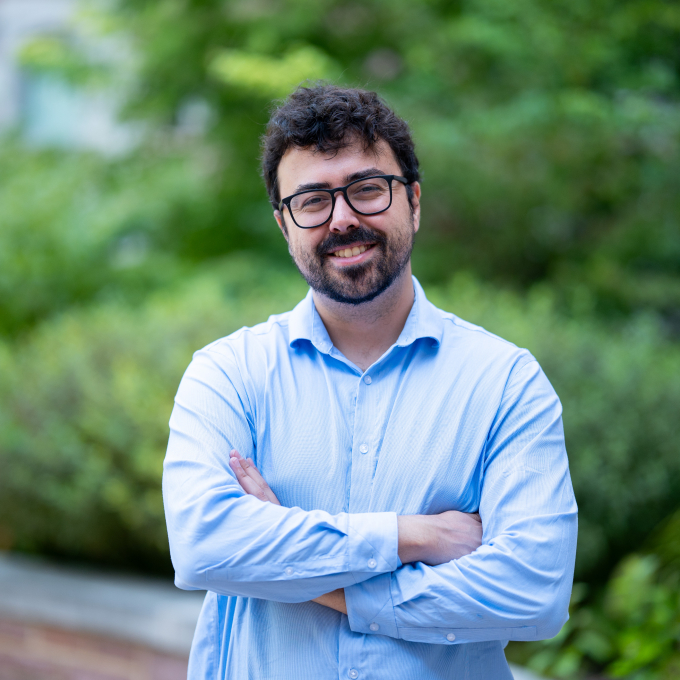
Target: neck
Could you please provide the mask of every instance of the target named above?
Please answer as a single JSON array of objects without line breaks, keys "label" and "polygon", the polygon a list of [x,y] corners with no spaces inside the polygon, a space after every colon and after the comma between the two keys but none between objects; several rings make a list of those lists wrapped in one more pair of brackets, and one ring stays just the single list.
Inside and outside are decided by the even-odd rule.
[{"label": "neck", "polygon": [[378,359],[396,342],[406,322],[414,301],[414,295],[410,262],[401,274],[388,289],[369,302],[354,305],[337,302],[314,291],[313,296],[316,308],[335,347],[363,371],[364,371]]}]

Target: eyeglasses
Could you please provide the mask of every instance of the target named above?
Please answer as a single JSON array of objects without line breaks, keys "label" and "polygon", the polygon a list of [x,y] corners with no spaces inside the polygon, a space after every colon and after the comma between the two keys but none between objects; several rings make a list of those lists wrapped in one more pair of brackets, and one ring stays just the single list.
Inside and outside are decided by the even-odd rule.
[{"label": "eyeglasses", "polygon": [[374,215],[388,210],[392,201],[392,181],[395,180],[405,185],[410,184],[406,178],[394,175],[378,175],[357,180],[343,187],[325,190],[309,190],[296,193],[281,200],[279,204],[279,210],[283,211],[283,206],[287,206],[294,223],[300,228],[307,229],[319,227],[326,223],[332,216],[335,205],[335,196],[337,192],[341,192],[350,208],[361,215]]}]

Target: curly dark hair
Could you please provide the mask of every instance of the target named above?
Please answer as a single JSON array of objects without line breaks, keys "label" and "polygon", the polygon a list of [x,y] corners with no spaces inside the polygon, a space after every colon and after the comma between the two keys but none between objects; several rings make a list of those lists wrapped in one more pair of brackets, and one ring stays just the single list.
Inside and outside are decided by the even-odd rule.
[{"label": "curly dark hair", "polygon": [[[419,165],[409,127],[406,122],[397,116],[375,92],[352,88],[342,88],[327,84],[321,84],[308,87],[300,86],[273,112],[262,140],[262,172],[271,204],[276,210],[280,201],[277,173],[279,164],[286,151],[291,147],[312,148],[323,153],[337,151],[343,148],[357,138],[363,141],[365,148],[369,149],[381,139],[388,143],[398,161],[403,176],[411,183],[419,180]],[[412,188],[407,184],[409,203],[412,198]]]}]

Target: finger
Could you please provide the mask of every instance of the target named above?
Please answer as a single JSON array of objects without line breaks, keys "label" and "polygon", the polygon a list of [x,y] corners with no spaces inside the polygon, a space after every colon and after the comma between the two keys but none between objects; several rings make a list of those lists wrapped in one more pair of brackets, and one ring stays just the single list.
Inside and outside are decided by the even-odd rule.
[{"label": "finger", "polygon": [[243,468],[250,477],[263,488],[267,488],[268,485],[262,476],[253,462],[251,458],[245,459],[241,458],[240,462]]},{"label": "finger", "polygon": [[280,505],[280,503],[275,495],[252,461],[252,459],[241,459],[241,464],[246,472],[264,492],[268,500],[276,504]]},{"label": "finger", "polygon": [[258,498],[263,501],[269,501],[264,491],[246,472],[242,466],[242,460],[234,456],[230,458],[229,465],[234,472],[240,485],[245,492]]},{"label": "finger", "polygon": [[246,484],[249,480],[249,479],[245,471],[241,466],[239,458],[232,456],[229,461],[230,467],[235,474],[238,482],[243,487],[245,482]]}]

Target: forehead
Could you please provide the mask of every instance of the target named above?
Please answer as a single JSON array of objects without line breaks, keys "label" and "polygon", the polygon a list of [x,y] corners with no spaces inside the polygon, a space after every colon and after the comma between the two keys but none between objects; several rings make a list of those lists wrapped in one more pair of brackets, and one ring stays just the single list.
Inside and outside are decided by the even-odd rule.
[{"label": "forehead", "polygon": [[371,147],[366,150],[360,142],[354,142],[336,152],[323,153],[311,148],[290,147],[281,159],[277,172],[281,198],[295,193],[298,186],[314,183],[327,183],[331,186],[345,185],[352,174],[373,168],[384,174],[401,174],[401,170],[392,150],[385,140],[380,140]]}]

